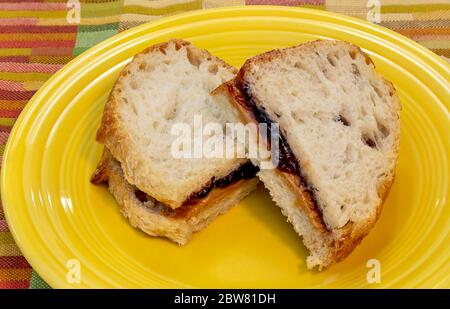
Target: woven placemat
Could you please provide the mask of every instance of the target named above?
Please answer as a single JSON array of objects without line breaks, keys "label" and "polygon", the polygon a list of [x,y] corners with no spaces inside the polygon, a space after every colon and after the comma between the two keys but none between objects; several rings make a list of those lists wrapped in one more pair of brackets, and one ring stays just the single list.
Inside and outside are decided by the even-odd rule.
[{"label": "woven placemat", "polygon": [[[7,140],[15,121],[28,101],[44,82],[70,60],[92,46],[119,32],[146,22],[165,16],[192,10],[233,5],[278,5],[299,6],[336,12],[368,20],[396,31],[418,42],[439,55],[450,57],[450,4],[448,0],[372,0],[368,1],[348,0],[175,0],[95,0],[88,1],[42,0],[24,0],[20,1],[0,0],[0,157],[3,154]],[[50,287],[31,268],[16,246],[10,233],[0,203],[0,288],[46,288]]]}]

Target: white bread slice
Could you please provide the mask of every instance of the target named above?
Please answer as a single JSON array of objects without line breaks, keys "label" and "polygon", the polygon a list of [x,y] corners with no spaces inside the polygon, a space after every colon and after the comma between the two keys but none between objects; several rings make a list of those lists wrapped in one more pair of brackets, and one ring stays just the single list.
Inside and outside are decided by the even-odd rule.
[{"label": "white bread slice", "polygon": [[135,56],[122,72],[115,85],[105,106],[102,122],[97,134],[97,140],[105,145],[120,163],[128,182],[159,201],[174,209],[180,207],[192,193],[201,190],[214,176],[216,180],[227,175],[247,159],[204,158],[196,159],[174,158],[171,152],[171,145],[178,136],[170,134],[172,126],[177,123],[185,123],[192,125],[195,115],[201,115],[203,123],[213,122],[221,124],[238,121],[238,112],[227,104],[220,105],[213,100],[210,94],[211,90],[235,76],[236,70],[224,62],[205,51],[196,48],[187,41],[171,40],[171,41],[153,46]]},{"label": "white bread slice", "polygon": [[120,165],[118,161],[114,159],[110,152],[105,148],[103,155],[92,178],[92,182],[96,184],[107,182],[110,191],[118,203],[122,213],[129,221],[131,225],[152,236],[157,236],[166,237],[175,242],[181,245],[186,244],[191,238],[193,233],[198,231],[204,228],[218,216],[226,212],[256,188],[258,182],[258,178],[246,179],[242,179],[222,189],[218,188],[213,189],[207,196],[194,205],[189,205],[188,209],[179,208],[175,210],[153,199],[142,202],[136,195],[137,188],[126,181]]},{"label": "white bread slice", "polygon": [[226,83],[213,92],[218,100],[229,101],[240,110],[244,122],[278,122],[286,151],[292,155],[293,160],[285,164],[281,162],[277,169],[260,171],[258,175],[270,192],[274,200],[301,236],[310,253],[307,263],[310,268],[315,266],[326,267],[348,255],[374,225],[380,213],[383,201],[392,185],[399,146],[400,124],[399,117],[400,105],[393,85],[376,73],[371,59],[356,46],[345,42],[335,41],[316,41],[285,49],[271,51],[247,60],[234,81]]}]

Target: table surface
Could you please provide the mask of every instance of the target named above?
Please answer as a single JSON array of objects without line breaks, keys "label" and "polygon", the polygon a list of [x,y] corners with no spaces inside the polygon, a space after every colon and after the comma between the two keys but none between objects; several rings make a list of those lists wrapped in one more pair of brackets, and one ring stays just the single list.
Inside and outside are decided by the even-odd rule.
[{"label": "table surface", "polygon": [[[374,22],[398,32],[416,41],[442,57],[450,58],[450,0],[371,0],[367,1],[355,0],[86,0],[82,1],[50,0],[24,0],[20,1],[0,0],[0,157],[2,157],[7,140],[15,121],[28,101],[44,82],[70,60],[92,46],[119,32],[160,17],[193,10],[235,5],[275,5],[298,6],[341,13]],[[8,227],[0,201],[0,288],[47,288],[48,286],[30,266],[14,242]]]}]

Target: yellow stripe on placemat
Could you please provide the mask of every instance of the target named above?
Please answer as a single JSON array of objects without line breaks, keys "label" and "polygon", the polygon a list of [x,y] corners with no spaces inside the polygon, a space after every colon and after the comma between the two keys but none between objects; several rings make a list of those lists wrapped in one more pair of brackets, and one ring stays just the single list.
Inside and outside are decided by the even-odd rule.
[{"label": "yellow stripe on placemat", "polygon": [[48,73],[28,72],[24,73],[8,72],[0,72],[3,80],[20,81],[45,81],[53,75],[52,73]]},{"label": "yellow stripe on placemat", "polygon": [[177,3],[169,5],[162,7],[145,6],[131,5],[125,5],[123,9],[123,13],[128,14],[132,13],[136,14],[155,15],[166,15],[181,11],[185,11],[198,9],[202,9],[202,0],[195,0],[189,2]]},{"label": "yellow stripe on placemat", "polygon": [[0,18],[16,18],[25,17],[44,18],[48,19],[55,18],[59,18],[66,17],[68,13],[69,12],[65,10],[63,11],[44,11],[28,10],[30,11],[20,10],[14,11],[0,10]]},{"label": "yellow stripe on placemat", "polygon": [[[189,2],[196,1],[194,0],[154,0],[150,1],[144,0],[124,0],[124,6],[137,6],[149,8],[162,8],[170,6],[179,4],[183,4]],[[227,5],[228,5],[229,0],[225,1],[221,0],[218,0],[222,2],[222,6]],[[201,1],[199,2],[205,2],[205,0]]]},{"label": "yellow stripe on placemat", "polygon": [[425,12],[403,13],[388,13],[382,14],[382,20],[385,21],[407,21],[405,20],[416,21],[429,20],[431,21],[436,20],[437,23],[439,19],[447,19],[448,11],[440,10],[439,11]]},{"label": "yellow stripe on placemat", "polygon": [[30,62],[39,63],[61,64],[65,64],[67,63],[75,57],[73,56],[54,56],[56,55],[50,56],[44,56],[39,55],[35,56],[29,56]]},{"label": "yellow stripe on placemat", "polygon": [[446,10],[442,10],[427,12],[414,12],[413,15],[414,19],[419,21],[424,20],[439,20],[439,19],[447,21],[447,25],[449,25],[448,21],[449,21],[450,12],[450,8]]},{"label": "yellow stripe on placemat", "polygon": [[16,281],[23,280],[29,280],[32,270],[31,268],[26,268],[24,269],[0,269],[0,280],[12,280]]},{"label": "yellow stripe on placemat", "polygon": [[[449,2],[449,0],[404,0],[402,1],[407,3],[407,5],[419,5],[428,4],[431,2],[434,4],[448,4]],[[400,1],[401,0],[381,0],[382,5],[398,5]],[[358,0],[349,0],[352,1],[356,1],[361,2]],[[346,1],[350,1],[348,0],[344,0],[343,2]]]},{"label": "yellow stripe on placemat", "polygon": [[[13,126],[16,120],[15,118],[0,118],[0,125],[3,126]],[[0,145],[0,153],[3,153],[4,151],[4,147],[1,147],[4,145]]]},{"label": "yellow stripe on placemat", "polygon": [[0,256],[18,256],[22,255],[21,252],[17,246],[18,245],[12,244],[0,244]]},{"label": "yellow stripe on placemat", "polygon": [[9,231],[7,232],[0,232],[0,243],[3,244],[13,244],[15,243],[13,238],[10,232]]},{"label": "yellow stripe on placemat", "polygon": [[0,56],[26,56],[31,54],[31,49],[29,48],[0,48]]},{"label": "yellow stripe on placemat", "polygon": [[425,40],[421,40],[420,43],[422,45],[430,49],[450,49],[450,41],[446,40],[428,40],[430,41]]},{"label": "yellow stripe on placemat", "polygon": [[442,10],[450,10],[450,4],[448,3],[444,3],[446,4],[440,3],[442,4],[430,4],[408,5],[383,5],[382,3],[381,9],[381,13],[391,13],[422,12],[426,12]]},{"label": "yellow stripe on placemat", "polygon": [[63,40],[67,41],[76,39],[76,33],[0,33],[0,41],[52,41]]},{"label": "yellow stripe on placemat", "polygon": [[106,16],[120,15],[122,12],[122,7],[123,7],[122,3],[112,2],[103,2],[101,3],[82,3],[81,8],[81,17],[84,18],[107,17]]},{"label": "yellow stripe on placemat", "polygon": [[36,91],[46,82],[44,81],[25,81],[22,85],[25,90],[30,91]]}]

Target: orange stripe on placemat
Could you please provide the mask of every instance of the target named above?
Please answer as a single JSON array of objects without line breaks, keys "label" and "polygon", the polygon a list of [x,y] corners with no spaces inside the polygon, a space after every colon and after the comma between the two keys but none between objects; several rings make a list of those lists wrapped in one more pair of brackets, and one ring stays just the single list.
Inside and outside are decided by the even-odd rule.
[{"label": "orange stripe on placemat", "polygon": [[397,29],[396,32],[398,32],[404,35],[416,35],[421,34],[425,35],[432,34],[450,34],[450,27],[440,28],[428,28],[428,27],[425,29],[412,29],[414,28],[406,29]]},{"label": "orange stripe on placemat", "polygon": [[446,56],[444,57],[450,58],[450,49],[445,49],[435,48],[437,49],[432,49],[430,50],[437,54],[442,56]]},{"label": "orange stripe on placemat", "polygon": [[12,269],[8,268],[10,269],[0,269],[0,281],[7,280],[13,281],[29,280],[31,276],[32,269],[31,268],[23,269]]},{"label": "orange stripe on placemat", "polygon": [[7,100],[0,100],[0,109],[22,109],[24,108],[28,101],[29,100],[19,100],[15,101]]},{"label": "orange stripe on placemat", "polygon": [[0,63],[0,72],[7,72],[22,73],[29,72],[50,73],[54,73],[58,71],[62,66],[61,64],[50,64],[28,63],[14,63],[2,62],[4,63]]},{"label": "orange stripe on placemat", "polygon": [[4,281],[0,281],[0,289],[28,289],[29,287],[31,277],[26,280],[22,280],[18,281],[14,280],[10,281],[11,280]]},{"label": "orange stripe on placemat", "polygon": [[21,269],[30,268],[30,266],[26,260],[23,256],[0,256],[0,269],[7,269],[5,268],[14,269]]},{"label": "orange stripe on placemat", "polygon": [[63,33],[21,33],[13,32],[11,33],[0,33],[0,41],[17,41],[15,42],[24,41],[72,41],[76,40],[77,32]]},{"label": "orange stripe on placemat", "polygon": [[56,64],[65,64],[67,63],[75,57],[70,55],[64,56],[60,56],[52,55],[50,56],[29,56],[29,62],[47,63]]},{"label": "orange stripe on placemat", "polygon": [[446,35],[438,35],[434,34],[426,35],[408,35],[409,38],[419,42],[420,44],[422,40],[423,41],[442,41],[440,42],[446,41],[450,41],[450,33]]}]

